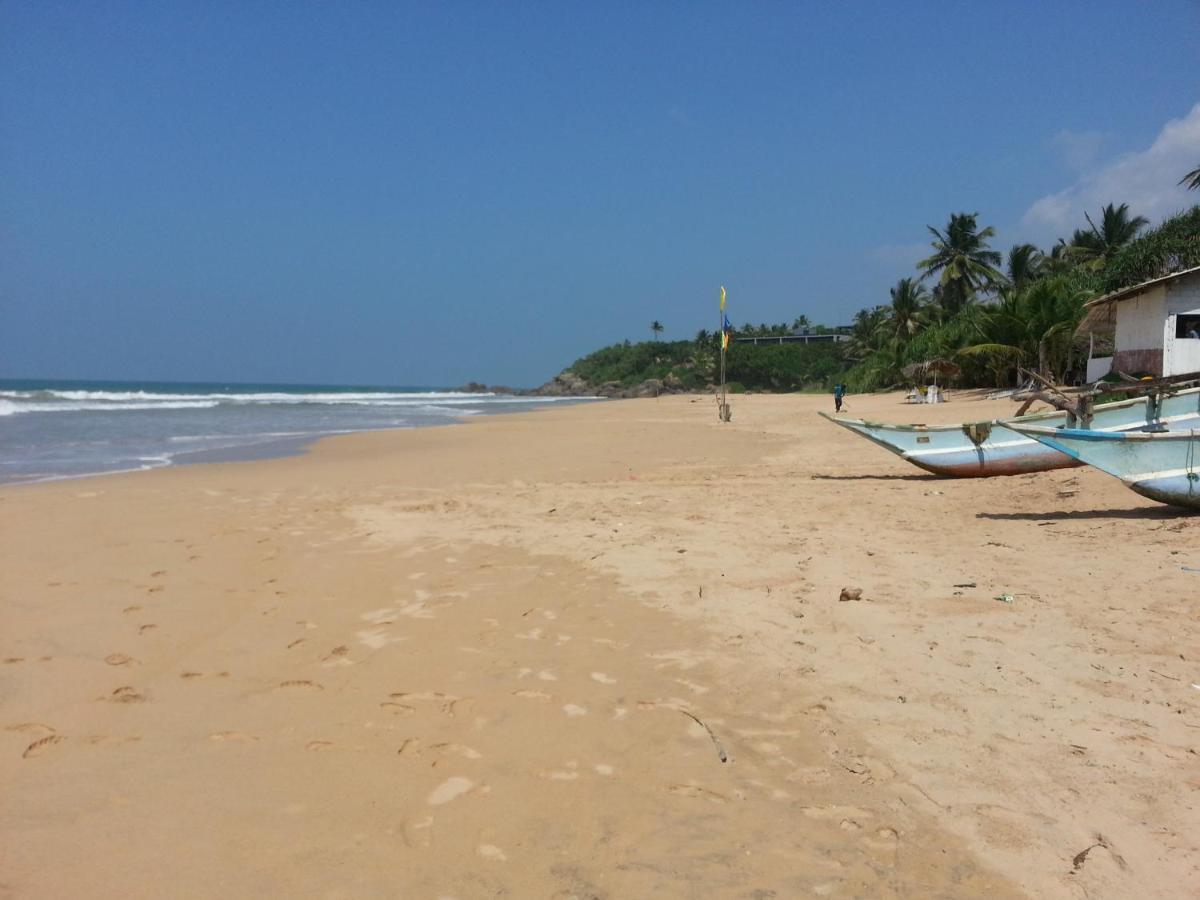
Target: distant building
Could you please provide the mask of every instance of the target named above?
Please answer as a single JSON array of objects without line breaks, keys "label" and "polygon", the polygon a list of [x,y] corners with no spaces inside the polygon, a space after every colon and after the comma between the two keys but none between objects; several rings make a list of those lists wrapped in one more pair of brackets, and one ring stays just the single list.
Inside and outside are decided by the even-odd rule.
[{"label": "distant building", "polygon": [[782,335],[748,336],[734,337],[735,343],[745,343],[755,345],[763,344],[826,343],[849,342],[851,328],[847,326],[839,326],[825,333],[817,333],[810,328],[794,329],[790,334]]},{"label": "distant building", "polygon": [[1111,336],[1114,342],[1114,356],[1094,358],[1089,352],[1087,379],[1091,383],[1112,371],[1130,374],[1143,373],[1164,377],[1200,371],[1200,266],[1167,275],[1105,295],[1085,304],[1086,313],[1077,331],[1078,335]]}]

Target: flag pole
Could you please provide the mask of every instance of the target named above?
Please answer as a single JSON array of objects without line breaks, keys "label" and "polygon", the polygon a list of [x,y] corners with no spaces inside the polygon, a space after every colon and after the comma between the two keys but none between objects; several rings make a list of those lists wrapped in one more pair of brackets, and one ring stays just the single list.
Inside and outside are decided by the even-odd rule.
[{"label": "flag pole", "polygon": [[731,412],[727,403],[726,386],[726,352],[728,340],[728,335],[725,326],[726,289],[721,285],[720,292],[719,315],[719,324],[718,333],[720,345],[720,388],[719,417],[722,422],[730,422]]}]

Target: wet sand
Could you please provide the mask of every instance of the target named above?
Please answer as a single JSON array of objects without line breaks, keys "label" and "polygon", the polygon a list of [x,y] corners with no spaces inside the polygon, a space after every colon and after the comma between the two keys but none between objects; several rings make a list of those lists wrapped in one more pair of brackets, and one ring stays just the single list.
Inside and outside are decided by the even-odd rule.
[{"label": "wet sand", "polygon": [[[1200,707],[1200,573],[1200,520],[1141,499],[1101,473],[1079,469],[991,480],[946,481],[927,475],[814,415],[826,397],[734,397],[734,422],[722,427],[708,397],[626,401],[477,420],[467,426],[333,437],[298,458],[194,466],[0,490],[4,536],[0,660],[0,895],[29,896],[793,897],[798,896],[1178,897],[1200,881]],[[941,408],[911,407],[887,395],[848,398],[851,415],[945,422],[1011,413],[1012,403],[958,397]],[[839,602],[842,587],[862,588],[861,601]]]}]

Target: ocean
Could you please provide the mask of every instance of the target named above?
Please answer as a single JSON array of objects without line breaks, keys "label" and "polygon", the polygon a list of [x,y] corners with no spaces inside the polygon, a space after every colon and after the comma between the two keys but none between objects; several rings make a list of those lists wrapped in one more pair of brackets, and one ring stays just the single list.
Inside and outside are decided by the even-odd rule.
[{"label": "ocean", "polygon": [[183,463],[249,459],[294,454],[317,437],[358,431],[451,424],[463,417],[530,410],[587,398],[528,397],[414,387],[91,381],[47,381],[0,379],[0,483],[21,483],[154,468]]}]

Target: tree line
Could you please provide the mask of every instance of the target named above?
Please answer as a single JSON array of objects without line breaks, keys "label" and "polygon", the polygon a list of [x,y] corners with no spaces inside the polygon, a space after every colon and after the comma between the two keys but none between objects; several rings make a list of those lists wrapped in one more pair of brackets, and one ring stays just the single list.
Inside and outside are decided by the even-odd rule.
[{"label": "tree line", "polygon": [[[932,253],[915,263],[913,274],[899,279],[889,291],[889,302],[862,309],[854,317],[849,341],[812,344],[730,344],[726,362],[727,377],[735,391],[743,389],[784,391],[825,388],[840,380],[857,392],[904,385],[904,367],[936,359],[950,360],[960,367],[959,383],[965,386],[999,386],[1016,384],[1020,368],[1033,369],[1061,384],[1083,379],[1089,343],[1075,334],[1088,300],[1176,270],[1200,266],[1200,204],[1147,229],[1147,218],[1133,213],[1127,204],[1109,204],[1047,250],[1026,242],[1012,246],[1005,255],[993,247],[994,228],[979,225],[979,213],[954,213],[943,228],[929,227]],[[615,344],[578,359],[569,369],[593,385],[614,382],[629,386],[654,377],[675,389],[702,390],[717,378],[720,332],[700,330],[693,340],[662,342],[663,324],[651,322],[652,342]],[[755,337],[786,335],[800,330],[823,335],[839,329],[813,324],[802,314],[789,323],[743,324],[734,336]],[[1200,190],[1199,167],[1185,175],[1179,183]],[[1109,348],[1100,345],[1096,354],[1106,355]]]},{"label": "tree line", "polygon": [[[953,360],[961,369],[960,383],[967,385],[1015,385],[1019,368],[1034,369],[1063,384],[1082,380],[1087,354],[1087,339],[1075,336],[1087,300],[1175,270],[1200,265],[1200,206],[1195,206],[1146,231],[1147,221],[1123,204],[1108,204],[1094,217],[1085,213],[1086,227],[1076,228],[1069,239],[1060,238],[1048,251],[1028,243],[1014,245],[1003,255],[992,246],[994,228],[980,226],[978,213],[953,213],[944,228],[927,227],[932,237],[931,254],[915,263],[915,275],[900,278],[890,290],[890,302],[861,310],[854,316],[852,338],[845,350],[850,368],[844,379],[852,390],[875,390],[904,383],[902,369],[911,364],[937,359]],[[1200,183],[1200,171],[1188,174]]]}]

